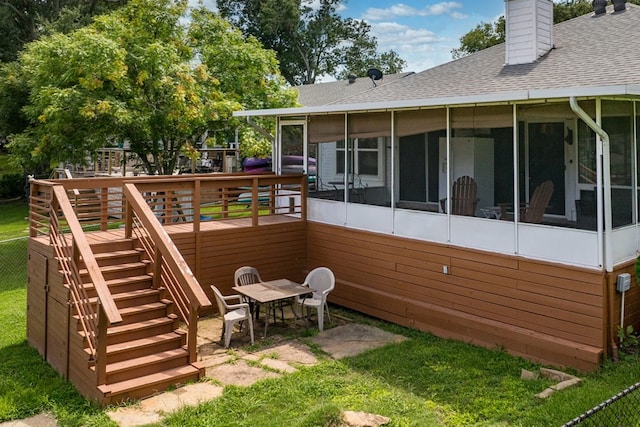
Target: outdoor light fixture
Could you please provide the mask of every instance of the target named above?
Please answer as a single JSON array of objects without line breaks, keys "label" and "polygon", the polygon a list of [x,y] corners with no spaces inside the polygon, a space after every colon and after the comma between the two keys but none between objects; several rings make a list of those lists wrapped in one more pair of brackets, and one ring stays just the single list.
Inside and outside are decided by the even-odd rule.
[{"label": "outdoor light fixture", "polygon": [[593,5],[595,15],[601,15],[606,13],[606,10],[607,0],[593,0],[592,3],[592,7]]}]

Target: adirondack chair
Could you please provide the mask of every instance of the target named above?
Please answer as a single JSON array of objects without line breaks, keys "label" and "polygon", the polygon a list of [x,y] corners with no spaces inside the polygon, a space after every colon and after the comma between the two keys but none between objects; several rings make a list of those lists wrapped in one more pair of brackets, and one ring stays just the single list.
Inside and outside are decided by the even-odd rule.
[{"label": "adirondack chair", "polygon": [[[452,194],[451,207],[453,215],[474,216],[477,204],[479,200],[477,197],[477,185],[474,179],[468,176],[461,176],[454,182]],[[446,198],[440,200],[442,210],[446,213]]]},{"label": "adirondack chair", "polygon": [[538,185],[534,190],[528,205],[521,210],[521,218],[522,222],[533,223],[539,223],[541,222],[546,209],[549,204],[554,188],[553,182],[551,180],[547,180]]}]

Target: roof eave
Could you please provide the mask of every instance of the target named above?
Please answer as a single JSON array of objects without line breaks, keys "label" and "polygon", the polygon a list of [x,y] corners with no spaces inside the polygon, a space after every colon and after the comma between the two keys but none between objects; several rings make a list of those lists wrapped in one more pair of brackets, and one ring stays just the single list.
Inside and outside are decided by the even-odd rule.
[{"label": "roof eave", "polygon": [[370,111],[381,111],[422,108],[477,104],[514,103],[524,101],[576,97],[615,96],[640,95],[640,85],[632,84],[585,87],[540,89],[462,96],[430,98],[380,102],[370,102],[347,104],[335,104],[318,106],[256,110],[245,110],[233,112],[233,117],[285,116],[340,113]]}]

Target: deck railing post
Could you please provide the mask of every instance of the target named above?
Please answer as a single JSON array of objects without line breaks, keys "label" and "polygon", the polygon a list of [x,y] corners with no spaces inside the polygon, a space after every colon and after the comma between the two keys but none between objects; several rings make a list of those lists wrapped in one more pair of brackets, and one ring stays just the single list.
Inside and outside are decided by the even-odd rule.
[{"label": "deck railing post", "polygon": [[162,276],[162,269],[163,257],[160,248],[156,246],[154,251],[153,268],[153,288],[157,289],[161,287],[162,281],[161,282]]},{"label": "deck railing post", "polygon": [[220,191],[222,199],[222,217],[226,219],[227,218],[229,217],[229,191],[230,191],[229,187],[225,186],[224,187],[220,186]]},{"label": "deck railing post", "polygon": [[109,192],[107,187],[101,187],[101,196],[100,198],[101,202],[101,206],[100,225],[102,231],[106,231],[108,228],[108,194]]},{"label": "deck railing post", "polygon": [[125,238],[129,239],[132,237],[133,231],[133,210],[131,204],[127,201],[125,199]]},{"label": "deck railing post", "polygon": [[55,226],[55,223],[57,223],[57,216],[58,212],[59,204],[56,198],[52,197],[50,202],[49,221],[49,231],[48,229],[49,237],[49,241],[53,246],[55,237],[52,235],[58,230],[54,230]]},{"label": "deck railing post", "polygon": [[98,386],[106,384],[107,352],[107,336],[108,322],[103,307],[98,299],[97,313],[98,311],[98,327],[96,341],[97,345],[96,354],[95,366],[97,377],[97,384]]},{"label": "deck railing post", "polygon": [[192,195],[193,222],[194,232],[196,233],[200,231],[200,207],[201,201],[200,197],[201,185],[201,179],[196,179],[194,183],[194,187]]},{"label": "deck railing post", "polygon": [[198,310],[191,305],[189,312],[188,330],[187,339],[187,343],[189,355],[189,363],[193,363],[197,361],[197,334],[198,314]]},{"label": "deck railing post", "polygon": [[301,195],[300,193],[301,201],[301,219],[306,222],[307,219],[307,209],[308,187],[308,177],[304,174],[301,179]]},{"label": "deck railing post", "polygon": [[257,178],[252,179],[252,185],[251,189],[252,191],[251,202],[252,222],[252,226],[258,226],[259,222],[258,220],[259,212],[259,183]]}]

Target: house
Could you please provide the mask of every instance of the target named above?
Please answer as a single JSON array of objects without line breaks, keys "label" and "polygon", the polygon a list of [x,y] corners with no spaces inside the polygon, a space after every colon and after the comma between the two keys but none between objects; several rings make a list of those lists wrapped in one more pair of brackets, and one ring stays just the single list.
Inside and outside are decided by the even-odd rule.
[{"label": "house", "polygon": [[[596,369],[604,358],[617,355],[616,328],[640,321],[638,287],[615,286],[631,276],[639,248],[638,205],[638,141],[640,118],[640,7],[616,1],[616,5],[553,26],[552,0],[506,0],[506,42],[419,73],[398,76],[382,85],[367,77],[355,83],[333,82],[300,89],[302,107],[235,112],[238,117],[272,116],[278,118],[274,172],[283,173],[278,157],[295,154],[316,160],[316,184],[308,194],[308,265],[328,265],[336,272],[337,284],[330,301],[377,317],[446,337],[493,347],[540,362],[586,370]],[[471,210],[460,211],[457,182],[462,177],[473,183]]]},{"label": "house", "polygon": [[640,322],[640,287],[632,285],[640,237],[638,223],[638,143],[640,80],[640,6],[618,5],[553,26],[551,0],[506,0],[507,43],[420,73],[356,79],[303,88],[298,108],[236,112],[239,117],[274,116],[278,123],[272,173],[87,178],[35,180],[30,185],[27,307],[27,338],[32,347],[87,398],[105,405],[146,396],[175,385],[202,377],[205,368],[198,362],[197,331],[199,315],[213,311],[211,283],[229,295],[236,267],[255,265],[265,280],[285,278],[300,282],[315,266],[330,266],[337,280],[330,302],[396,323],[446,337],[506,351],[542,363],[587,371],[597,369],[605,358],[617,356],[617,327]]}]

